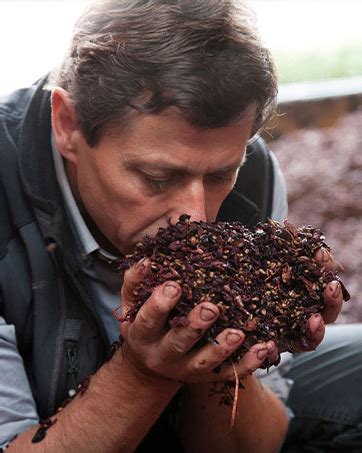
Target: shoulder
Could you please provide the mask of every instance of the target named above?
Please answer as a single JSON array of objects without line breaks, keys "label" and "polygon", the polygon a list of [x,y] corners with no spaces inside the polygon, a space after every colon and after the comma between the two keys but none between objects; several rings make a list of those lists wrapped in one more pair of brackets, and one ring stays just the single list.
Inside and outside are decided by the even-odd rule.
[{"label": "shoulder", "polygon": [[3,117],[7,117],[15,119],[21,118],[29,103],[33,94],[34,94],[36,88],[36,84],[26,88],[22,88],[12,92],[3,94],[0,94],[0,115]]},{"label": "shoulder", "polygon": [[0,148],[0,152],[7,152],[7,145],[13,145],[17,143],[19,138],[22,122],[26,111],[36,89],[36,84],[29,87],[20,89],[10,93],[4,94],[0,94],[0,142],[2,146]]},{"label": "shoulder", "polygon": [[0,204],[0,210],[1,214],[0,225],[0,260],[2,261],[8,252],[8,245],[17,235],[19,212],[23,210],[23,198],[21,189],[22,185],[18,165],[18,146],[20,133],[25,112],[34,92],[35,87],[21,89],[7,95],[0,95]]}]

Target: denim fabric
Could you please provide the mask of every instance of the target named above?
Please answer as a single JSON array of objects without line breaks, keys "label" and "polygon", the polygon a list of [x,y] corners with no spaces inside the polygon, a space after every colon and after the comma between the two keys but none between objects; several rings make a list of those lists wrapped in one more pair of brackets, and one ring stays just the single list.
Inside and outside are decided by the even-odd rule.
[{"label": "denim fabric", "polygon": [[295,417],[291,422],[287,438],[282,453],[308,452],[312,453],[337,452],[343,452],[362,453],[362,324],[332,325],[327,328],[325,339],[317,351],[296,355],[291,369],[286,375],[294,381],[287,404],[293,410]]},{"label": "denim fabric", "polygon": [[24,367],[23,362],[17,350],[15,331],[14,326],[7,325],[0,315],[0,451],[8,442],[12,438],[18,433],[23,431],[38,423],[38,418],[33,397],[27,380]]}]

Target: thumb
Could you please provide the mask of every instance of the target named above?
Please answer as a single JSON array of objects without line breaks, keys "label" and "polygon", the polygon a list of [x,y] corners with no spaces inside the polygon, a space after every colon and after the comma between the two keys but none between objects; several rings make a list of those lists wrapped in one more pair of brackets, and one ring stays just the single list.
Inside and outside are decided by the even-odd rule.
[{"label": "thumb", "polygon": [[126,307],[133,304],[136,298],[135,291],[144,277],[149,273],[150,262],[148,258],[143,258],[137,263],[125,272],[124,277],[123,283],[121,291],[122,304]]}]

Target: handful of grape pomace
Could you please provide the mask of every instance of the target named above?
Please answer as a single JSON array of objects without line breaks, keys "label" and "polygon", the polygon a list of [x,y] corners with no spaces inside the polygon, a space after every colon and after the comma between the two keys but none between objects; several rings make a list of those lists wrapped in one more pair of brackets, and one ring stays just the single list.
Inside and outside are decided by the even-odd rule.
[{"label": "handful of grape pomace", "polygon": [[205,301],[214,303],[219,308],[220,316],[195,347],[199,347],[208,342],[213,341],[218,334],[226,328],[241,329],[245,335],[244,343],[231,355],[231,360],[237,360],[255,343],[273,340],[279,345],[303,336],[306,323],[311,314],[321,312],[324,298],[323,294],[325,286],[332,280],[340,281],[345,302],[351,298],[336,272],[328,270],[318,265],[314,258],[316,251],[321,247],[330,250],[321,231],[309,226],[298,228],[286,221],[282,224],[272,221],[257,224],[253,229],[248,229],[238,222],[194,222],[185,214],[177,222],[159,230],[155,237],[146,236],[136,247],[134,253],[121,260],[119,268],[121,275],[145,256],[150,259],[150,271],[135,291],[136,303],[122,318],[132,322],[139,309],[151,294],[154,288],[169,279],[180,283],[182,291],[179,302],[169,315],[167,328],[176,328],[187,323],[187,314],[198,304]]}]

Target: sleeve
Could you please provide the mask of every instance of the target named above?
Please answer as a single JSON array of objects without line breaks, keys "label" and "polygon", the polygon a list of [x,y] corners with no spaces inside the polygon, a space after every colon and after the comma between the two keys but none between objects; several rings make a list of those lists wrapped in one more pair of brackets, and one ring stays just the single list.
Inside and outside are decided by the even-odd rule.
[{"label": "sleeve", "polygon": [[25,371],[22,359],[17,348],[14,326],[6,324],[5,320],[0,315],[0,450],[6,446],[10,440],[23,431],[38,423],[38,417],[35,404]]},{"label": "sleeve", "polygon": [[274,181],[273,190],[273,196],[272,203],[271,216],[272,220],[283,222],[288,214],[287,190],[286,183],[277,159],[274,153],[271,152],[270,155],[273,168]]}]

